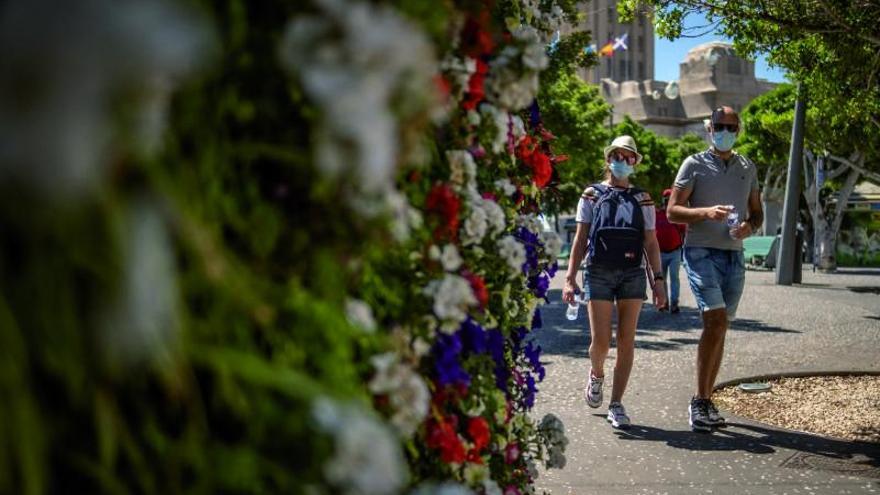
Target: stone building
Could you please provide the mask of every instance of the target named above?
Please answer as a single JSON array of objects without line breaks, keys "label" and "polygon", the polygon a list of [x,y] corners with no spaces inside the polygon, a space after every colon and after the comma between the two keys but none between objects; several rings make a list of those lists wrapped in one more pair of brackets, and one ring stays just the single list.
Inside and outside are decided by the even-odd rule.
[{"label": "stone building", "polygon": [[754,77],[754,63],[737,56],[729,43],[715,42],[705,43],[690,50],[679,66],[679,80],[671,82],[654,80],[654,59],[655,51],[653,26],[649,17],[642,12],[630,23],[619,23],[615,0],[593,0],[582,4],[584,19],[579,27],[591,31],[596,51],[608,43],[625,36],[626,50],[616,50],[611,57],[599,57],[599,65],[580,73],[583,80],[601,86],[603,96],[613,107],[613,123],[621,121],[625,115],[661,135],[677,137],[689,132],[703,135],[703,121],[709,118],[713,109],[726,103],[739,111],[757,96],[771,90],[776,84]]},{"label": "stone building", "polygon": [[613,107],[614,121],[619,121],[626,115],[661,135],[677,137],[689,132],[703,135],[703,120],[710,118],[713,109],[723,105],[729,105],[739,112],[754,98],[772,89],[776,84],[754,77],[754,63],[736,55],[730,44],[719,42],[710,42],[698,46],[689,51],[679,67],[679,80],[674,82],[657,81],[650,79],[639,81],[634,80],[616,81],[606,78],[600,80],[603,95]]}]

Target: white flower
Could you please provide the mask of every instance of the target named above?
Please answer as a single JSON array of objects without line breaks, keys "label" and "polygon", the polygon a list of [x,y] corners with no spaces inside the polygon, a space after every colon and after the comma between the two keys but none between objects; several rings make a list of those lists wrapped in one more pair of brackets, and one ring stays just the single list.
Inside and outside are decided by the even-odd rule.
[{"label": "white flower", "polygon": [[440,261],[445,271],[453,272],[461,268],[462,260],[455,245],[451,244],[448,244],[443,246],[442,250],[435,245],[431,246],[429,253],[432,259]]},{"label": "white flower", "polygon": [[488,219],[486,213],[481,206],[480,202],[471,203],[471,210],[470,214],[465,221],[462,228],[462,243],[466,246],[480,243],[486,235],[488,227]]},{"label": "white flower", "polygon": [[515,143],[519,143],[522,138],[525,137],[526,133],[525,125],[521,117],[517,115],[513,115],[511,121],[512,119],[512,130],[515,142]]},{"label": "white flower", "polygon": [[426,340],[420,337],[416,337],[413,341],[411,346],[414,353],[416,357],[424,357],[430,352],[431,346]]},{"label": "white flower", "polygon": [[494,185],[503,192],[504,196],[510,196],[516,192],[516,186],[513,185],[510,180],[506,178],[495,180]]},{"label": "white flower", "polygon": [[556,232],[540,232],[540,238],[544,246],[544,250],[550,260],[555,260],[558,256],[561,250],[562,244],[561,238],[559,236]]},{"label": "white flower", "polygon": [[487,479],[482,482],[484,493],[486,495],[503,495],[502,491],[498,484],[493,480]]},{"label": "white flower", "polygon": [[528,214],[522,214],[517,216],[516,221],[516,225],[520,227],[524,227],[531,232],[535,234],[540,234],[543,230],[543,226],[539,218],[535,214],[532,213]]},{"label": "white flower", "polygon": [[472,156],[467,150],[448,150],[446,155],[450,168],[450,181],[460,191],[473,185],[476,178],[476,165]]},{"label": "white flower", "polygon": [[365,411],[352,405],[341,405],[327,398],[318,398],[313,404],[312,415],[321,429],[334,437],[334,452],[332,458],[326,461],[322,469],[327,481],[341,489],[343,493],[353,495],[381,495],[397,492],[406,482],[406,468],[397,438],[387,427]]},{"label": "white flower", "polygon": [[393,410],[391,422],[403,437],[408,437],[412,435],[428,413],[430,393],[423,379],[408,366],[400,362],[398,356],[394,353],[385,353],[370,358],[377,373],[369,383],[369,389],[373,394],[382,395],[388,395],[389,402]]},{"label": "white flower", "polygon": [[494,138],[491,146],[492,152],[497,154],[505,151],[508,143],[508,128],[510,120],[510,115],[506,112],[500,110],[495,106],[488,104],[484,104],[480,106],[480,111],[484,118],[483,122],[489,121],[490,125],[494,125],[495,131]]},{"label": "white flower", "polygon": [[356,326],[369,333],[375,332],[377,325],[375,321],[371,307],[363,301],[355,299],[348,299],[345,304],[345,311],[346,317],[350,324]]},{"label": "white flower", "polygon": [[[7,183],[11,180],[33,189],[49,200],[77,199],[93,192],[105,177],[110,161],[122,154],[112,148],[120,140],[116,129],[130,139],[135,151],[150,153],[155,151],[165,125],[165,115],[173,81],[180,81],[207,60],[211,37],[207,23],[171,2],[157,1],[130,1],[121,3],[105,0],[65,3],[61,12],[57,2],[46,0],[4,2],[0,19],[0,181]],[[131,116],[132,126],[120,129],[113,117],[123,100],[126,114]]]},{"label": "white flower", "polygon": [[131,206],[122,224],[123,272],[121,292],[105,311],[102,322],[102,345],[111,359],[121,364],[137,364],[154,356],[167,353],[176,340],[179,321],[175,261],[173,246],[158,206],[147,200],[140,200]]},{"label": "white flower", "polygon": [[410,204],[405,196],[395,189],[389,189],[384,197],[387,211],[390,213],[391,218],[390,231],[394,239],[400,243],[408,239],[412,231],[421,227],[423,220],[421,212],[415,208]]},{"label": "white flower", "polygon": [[534,71],[540,71],[546,69],[549,64],[549,58],[546,53],[545,45],[539,41],[527,45],[523,53],[522,59],[525,66]]},{"label": "white flower", "polygon": [[[422,32],[389,7],[377,6],[364,2],[340,0],[315,0],[319,13],[312,16],[299,16],[288,24],[280,49],[281,59],[285,66],[297,75],[306,94],[318,107],[321,117],[314,134],[316,164],[330,177],[336,177],[349,170],[354,173],[353,184],[366,193],[383,193],[391,188],[399,150],[397,120],[390,107],[392,99],[420,107],[426,106],[428,89],[436,67],[430,45]],[[405,114],[413,114],[418,108],[397,109]]]},{"label": "white flower", "polygon": [[440,485],[430,483],[423,484],[413,491],[408,495],[474,495],[474,492],[462,485],[450,482],[447,482]]},{"label": "white flower", "polygon": [[[459,323],[467,317],[467,308],[476,306],[478,302],[468,281],[459,275],[447,274],[440,280],[435,280],[429,283],[425,290],[426,294],[434,298],[433,309],[436,316],[441,320],[455,324]],[[450,333],[455,332],[455,326],[441,326],[441,330]]]},{"label": "white flower", "polygon": [[475,126],[479,126],[481,122],[481,117],[479,113],[473,110],[469,110],[467,113],[467,120],[470,125]]},{"label": "white flower", "polygon": [[499,234],[505,230],[507,226],[507,220],[503,209],[494,201],[490,199],[482,199],[481,203],[483,211],[485,212],[488,222],[490,228],[491,234],[495,235]]},{"label": "white flower", "polygon": [[503,237],[498,241],[499,254],[507,263],[513,275],[522,273],[522,266],[526,261],[526,250],[524,246],[512,236],[508,235]]}]

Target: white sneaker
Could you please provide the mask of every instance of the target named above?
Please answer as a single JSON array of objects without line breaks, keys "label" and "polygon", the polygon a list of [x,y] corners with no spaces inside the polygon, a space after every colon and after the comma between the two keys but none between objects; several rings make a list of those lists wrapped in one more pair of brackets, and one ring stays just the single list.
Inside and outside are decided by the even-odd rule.
[{"label": "white sneaker", "polygon": [[626,413],[624,406],[618,402],[613,402],[609,404],[607,419],[611,424],[613,428],[628,429],[631,423],[629,418]]},{"label": "white sneaker", "polygon": [[602,389],[604,381],[604,377],[597,377],[593,376],[592,370],[590,370],[588,383],[584,390],[584,397],[589,407],[594,408],[598,408],[601,404],[603,400],[603,394]]},{"label": "white sneaker", "polygon": [[709,399],[707,405],[708,417],[708,421],[711,426],[716,427],[722,427],[726,426],[726,421],[724,417],[720,415],[720,413],[714,403]]}]

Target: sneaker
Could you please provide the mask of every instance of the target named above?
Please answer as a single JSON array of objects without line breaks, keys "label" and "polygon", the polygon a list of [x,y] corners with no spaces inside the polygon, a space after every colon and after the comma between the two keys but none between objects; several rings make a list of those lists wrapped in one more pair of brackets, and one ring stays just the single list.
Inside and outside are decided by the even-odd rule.
[{"label": "sneaker", "polygon": [[722,427],[726,426],[726,422],[725,417],[721,416],[717,408],[711,400],[708,400],[707,409],[709,422],[712,426],[717,427]]},{"label": "sneaker", "polygon": [[604,379],[604,377],[595,377],[591,369],[589,377],[588,383],[584,390],[584,396],[587,403],[591,408],[598,408],[601,404],[603,399],[602,390]]},{"label": "sneaker", "polygon": [[680,309],[677,303],[673,303],[670,308],[670,312],[673,314],[679,313],[680,311]]},{"label": "sneaker", "polygon": [[708,406],[709,401],[706,399],[700,399],[696,397],[693,397],[689,405],[688,412],[688,418],[692,431],[699,432],[710,432],[712,427],[709,417]]},{"label": "sneaker", "polygon": [[629,418],[626,413],[624,406],[619,402],[611,402],[609,406],[607,417],[607,421],[610,422],[613,428],[624,429],[628,429],[631,423]]}]

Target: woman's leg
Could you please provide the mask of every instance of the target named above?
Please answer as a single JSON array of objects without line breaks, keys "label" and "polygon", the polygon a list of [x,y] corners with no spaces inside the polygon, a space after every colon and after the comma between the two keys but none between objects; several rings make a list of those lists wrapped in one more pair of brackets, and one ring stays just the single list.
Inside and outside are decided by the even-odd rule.
[{"label": "woman's leg", "polygon": [[679,273],[679,269],[681,261],[681,251],[680,249],[673,252],[670,260],[668,277],[665,279],[669,281],[670,293],[670,306],[674,305],[677,306],[679,302],[680,288]]},{"label": "woman's leg", "polygon": [[612,301],[591,299],[588,303],[588,308],[591,338],[591,343],[589,349],[589,355],[594,376],[599,377],[604,377],[604,363],[609,352],[611,336],[611,324],[613,305]]},{"label": "woman's leg", "polygon": [[639,299],[625,299],[617,301],[618,317],[617,340],[617,353],[614,374],[611,402],[620,402],[625,391],[632,367],[634,355],[634,342],[638,319],[643,301]]}]

